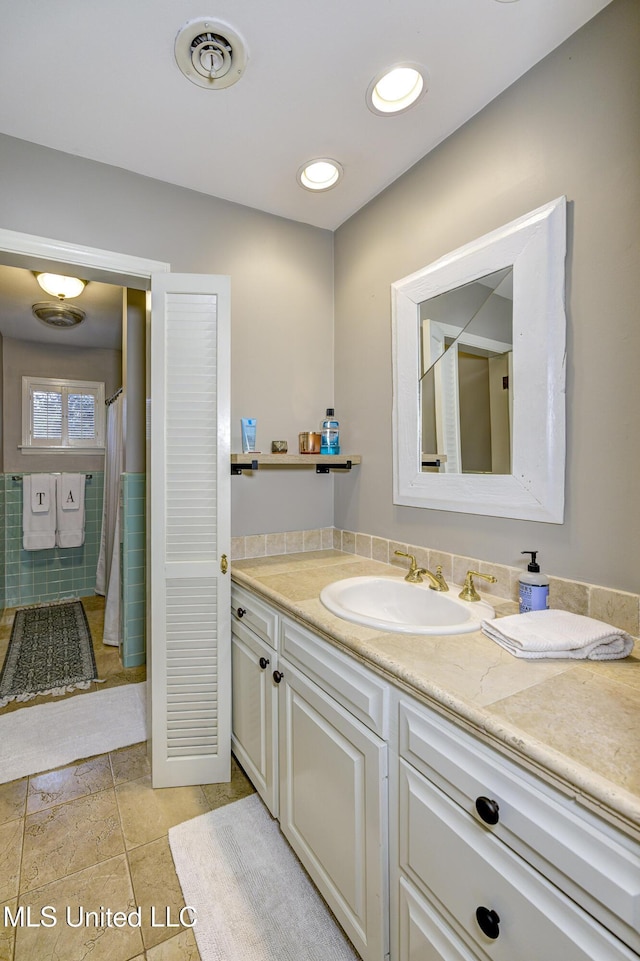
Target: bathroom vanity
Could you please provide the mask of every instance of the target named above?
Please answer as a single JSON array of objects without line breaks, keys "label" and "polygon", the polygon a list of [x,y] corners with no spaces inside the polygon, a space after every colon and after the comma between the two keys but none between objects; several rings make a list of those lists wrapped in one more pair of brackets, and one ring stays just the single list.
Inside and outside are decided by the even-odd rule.
[{"label": "bathroom vanity", "polygon": [[[616,726],[640,700],[640,688],[613,663],[527,662],[512,657],[479,632],[441,637],[389,634],[345,622],[321,606],[319,590],[342,577],[377,571],[402,577],[402,571],[335,551],[235,561],[232,586],[233,750],[363,961],[480,961],[487,958],[526,961],[547,957],[567,961],[630,961],[640,953],[640,802],[637,771],[628,771],[622,746],[628,732]],[[576,726],[576,705],[559,702],[559,692],[573,684],[587,689],[604,684],[610,716],[599,720],[594,711]],[[532,721],[546,703],[556,705],[545,726]],[[582,729],[586,750],[577,743],[574,731]],[[624,666],[638,667],[633,655]]]}]

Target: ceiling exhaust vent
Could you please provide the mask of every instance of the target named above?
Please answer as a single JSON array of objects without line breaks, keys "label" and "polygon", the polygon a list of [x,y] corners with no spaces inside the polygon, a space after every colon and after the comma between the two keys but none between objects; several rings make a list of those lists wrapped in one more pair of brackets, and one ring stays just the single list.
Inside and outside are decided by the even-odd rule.
[{"label": "ceiling exhaust vent", "polygon": [[191,82],[209,89],[220,89],[228,87],[237,82],[243,74],[248,58],[245,41],[227,24],[211,19],[201,19],[188,22],[180,29],[175,42],[175,55],[177,64],[182,72]]}]

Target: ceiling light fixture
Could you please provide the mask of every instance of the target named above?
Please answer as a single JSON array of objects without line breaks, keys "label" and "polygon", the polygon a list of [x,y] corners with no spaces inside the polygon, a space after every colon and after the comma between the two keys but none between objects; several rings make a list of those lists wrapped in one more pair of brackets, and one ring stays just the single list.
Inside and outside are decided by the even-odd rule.
[{"label": "ceiling light fixture", "polygon": [[379,115],[389,115],[404,112],[419,101],[427,91],[426,70],[417,64],[409,63],[402,63],[388,69],[374,78],[369,85],[366,95],[367,105],[371,111]]},{"label": "ceiling light fixture", "polygon": [[47,302],[37,303],[32,306],[32,312],[41,322],[48,326],[66,329],[74,327],[81,323],[86,316],[84,311],[76,306],[59,301],[57,302]]},{"label": "ceiling light fixture", "polygon": [[318,158],[301,166],[297,173],[297,180],[302,187],[308,190],[316,192],[329,190],[336,185],[343,175],[343,167],[336,161],[329,158]]},{"label": "ceiling light fixture", "polygon": [[52,296],[56,296],[61,300],[70,299],[78,297],[84,289],[87,282],[78,278],[50,273],[37,273],[36,278],[40,287]]}]

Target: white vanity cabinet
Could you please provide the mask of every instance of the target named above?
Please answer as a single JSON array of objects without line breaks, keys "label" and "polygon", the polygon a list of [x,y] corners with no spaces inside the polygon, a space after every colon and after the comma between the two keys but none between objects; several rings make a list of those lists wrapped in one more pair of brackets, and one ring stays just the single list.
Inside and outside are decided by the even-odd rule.
[{"label": "white vanity cabinet", "polygon": [[388,955],[388,921],[387,768],[388,684],[312,632],[279,613],[250,592],[234,585],[232,592],[232,675],[233,681],[232,750],[272,814],[279,818],[283,833],[364,961],[383,961]]},{"label": "white vanity cabinet", "polygon": [[388,951],[387,748],[385,737],[388,713],[386,685],[374,675],[297,624],[283,617],[281,622],[280,743],[280,820],[282,831],[364,961],[383,961]]},{"label": "white vanity cabinet", "polygon": [[273,680],[273,672],[278,666],[277,650],[279,618],[277,613],[253,594],[233,584],[231,593],[232,607],[232,750],[273,816],[278,817],[278,734],[277,717],[278,707],[277,688]]},{"label": "white vanity cabinet", "polygon": [[402,698],[399,704],[399,747],[393,793],[397,813],[392,875],[392,955],[402,961],[473,961],[490,957],[500,961],[537,961],[541,958],[560,958],[564,961],[628,961],[638,957],[640,896],[640,847],[548,785],[422,705]]},{"label": "white vanity cabinet", "polygon": [[535,767],[512,759],[455,720],[414,697],[250,591],[233,584],[233,751],[274,815],[279,817],[282,831],[364,961],[636,961],[640,956],[640,843],[539,776]]}]

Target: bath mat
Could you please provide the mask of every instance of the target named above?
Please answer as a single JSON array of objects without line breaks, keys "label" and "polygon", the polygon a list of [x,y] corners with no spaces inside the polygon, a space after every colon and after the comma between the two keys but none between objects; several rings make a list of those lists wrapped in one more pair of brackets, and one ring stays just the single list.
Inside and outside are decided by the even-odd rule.
[{"label": "bath mat", "polygon": [[38,774],[86,758],[105,753],[146,740],[146,682],[140,682],[84,694],[80,696],[17,710],[0,716],[0,784],[34,774]]},{"label": "bath mat", "polygon": [[186,904],[196,910],[196,920],[193,929],[202,961],[358,961],[358,956],[337,924],[258,795],[254,794],[169,829],[169,843]]},{"label": "bath mat", "polygon": [[15,615],[9,646],[0,677],[0,708],[14,700],[27,701],[40,694],[61,695],[78,688],[87,688],[98,678],[90,631],[83,606],[80,600],[18,609]]}]

